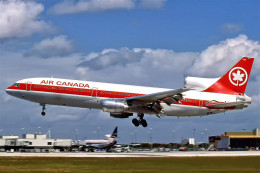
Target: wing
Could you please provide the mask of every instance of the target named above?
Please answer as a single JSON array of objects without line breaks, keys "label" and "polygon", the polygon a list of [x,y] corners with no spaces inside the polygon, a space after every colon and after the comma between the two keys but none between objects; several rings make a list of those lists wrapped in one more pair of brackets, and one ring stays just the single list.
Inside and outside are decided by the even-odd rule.
[{"label": "wing", "polygon": [[185,88],[181,88],[176,90],[172,90],[161,92],[155,93],[139,96],[134,97],[130,97],[126,98],[128,105],[145,105],[147,104],[156,102],[160,100],[164,101],[165,103],[169,105],[175,102],[177,102],[182,99],[182,93],[188,91],[192,89]]},{"label": "wing", "polygon": [[236,109],[247,107],[248,104],[252,102],[249,101],[241,101],[237,102],[233,102],[223,103],[215,102],[211,102],[207,104],[206,105],[207,108],[214,109],[231,109],[238,108]]}]

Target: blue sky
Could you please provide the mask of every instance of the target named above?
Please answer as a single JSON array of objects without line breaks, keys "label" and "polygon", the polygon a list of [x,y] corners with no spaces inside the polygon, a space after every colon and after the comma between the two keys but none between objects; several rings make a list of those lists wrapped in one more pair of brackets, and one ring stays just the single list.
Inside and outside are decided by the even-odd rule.
[{"label": "blue sky", "polygon": [[[128,47],[132,48],[139,47],[172,49],[176,51],[199,51],[204,49],[207,45],[214,44],[230,36],[235,36],[240,33],[244,33],[250,38],[259,39],[259,23],[256,22],[259,17],[259,2],[255,1],[187,1],[165,1],[164,7],[157,9],[146,9],[138,7],[127,10],[123,9],[119,10],[112,10],[100,12],[85,12],[72,15],[67,14],[61,15],[48,15],[46,19],[49,19],[60,29],[67,35],[78,40],[77,44],[87,51],[99,51],[105,48],[113,48]],[[223,31],[221,28],[226,24],[233,24],[239,28],[235,31]]]},{"label": "blue sky", "polygon": [[[4,1],[0,0],[0,9],[3,13],[0,17],[0,78],[0,122],[0,129],[4,130],[4,134],[19,134],[24,127],[26,132],[35,132],[40,125],[43,132],[51,128],[55,137],[75,137],[75,129],[79,129],[81,138],[90,138],[97,137],[95,132],[100,126],[100,138],[106,133],[110,133],[115,125],[119,126],[120,142],[131,142],[134,133],[138,134],[139,141],[147,141],[148,130],[152,127],[153,142],[171,142],[172,136],[172,131],[175,131],[175,140],[179,141],[183,137],[192,137],[193,129],[196,128],[198,137],[207,130],[207,135],[216,135],[228,131],[239,131],[243,129],[251,130],[260,126],[259,114],[260,98],[259,94],[260,74],[260,42],[260,2],[256,0],[199,0],[115,0],[111,1],[101,0],[66,0],[62,1],[48,0],[32,1],[10,0]],[[131,118],[122,120],[110,118],[108,114],[101,111],[53,106],[47,106],[47,114],[44,118],[40,116],[41,107],[34,103],[16,99],[7,95],[4,90],[15,81],[23,78],[49,76],[64,78],[110,82],[169,88],[182,88],[185,75],[204,77],[218,77],[224,74],[241,56],[250,56],[255,57],[255,61],[247,90],[248,95],[254,98],[254,102],[248,109],[204,117],[185,118],[165,117],[159,119],[155,116],[146,116],[150,127],[146,129],[136,128],[131,124]]]}]

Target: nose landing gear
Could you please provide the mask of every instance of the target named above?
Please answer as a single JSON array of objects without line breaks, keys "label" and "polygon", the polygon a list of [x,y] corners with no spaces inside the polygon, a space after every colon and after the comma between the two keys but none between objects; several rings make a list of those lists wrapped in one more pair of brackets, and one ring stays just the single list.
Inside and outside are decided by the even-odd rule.
[{"label": "nose landing gear", "polygon": [[146,126],[148,125],[146,120],[144,118],[143,120],[144,114],[142,113],[138,113],[137,115],[139,118],[139,120],[135,118],[132,120],[132,122],[137,128],[140,124],[144,127],[148,127]]},{"label": "nose landing gear", "polygon": [[45,108],[46,105],[45,104],[41,104],[42,108],[42,110],[41,115],[44,116],[46,115],[45,111],[46,107]]}]

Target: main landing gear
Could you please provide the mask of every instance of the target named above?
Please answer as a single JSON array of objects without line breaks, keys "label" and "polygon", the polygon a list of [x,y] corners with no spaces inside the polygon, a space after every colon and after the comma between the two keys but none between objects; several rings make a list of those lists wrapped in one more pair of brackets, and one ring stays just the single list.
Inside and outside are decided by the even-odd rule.
[{"label": "main landing gear", "polygon": [[41,104],[42,108],[42,110],[41,115],[44,116],[46,115],[45,111],[46,107],[45,108],[46,105],[45,104]]},{"label": "main landing gear", "polygon": [[147,127],[147,123],[145,119],[143,119],[144,115],[143,113],[138,113],[137,115],[139,118],[139,120],[135,118],[132,120],[132,122],[137,128],[140,124],[144,127]]}]

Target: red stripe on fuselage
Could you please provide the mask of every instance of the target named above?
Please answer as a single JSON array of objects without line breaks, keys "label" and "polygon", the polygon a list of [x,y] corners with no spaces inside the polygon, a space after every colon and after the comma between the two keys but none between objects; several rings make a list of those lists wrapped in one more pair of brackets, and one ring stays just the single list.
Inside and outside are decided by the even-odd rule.
[{"label": "red stripe on fuselage", "polygon": [[[74,95],[89,96],[97,97],[110,98],[114,98],[112,99],[119,98],[123,98],[139,96],[143,95],[145,94],[134,93],[120,92],[103,90],[99,90],[96,88],[91,88],[93,89],[87,88],[65,87],[49,85],[31,84],[25,83],[21,83],[20,82],[19,87],[13,86],[8,87],[7,89],[11,89],[29,91],[34,91],[51,93],[68,94]],[[210,101],[208,100],[202,100],[185,98],[179,101],[172,104],[177,104],[191,106],[202,107],[206,107],[206,103]]]},{"label": "red stripe on fuselage", "polygon": [[112,98],[120,98],[133,97],[143,95],[143,94],[132,93],[120,92],[113,91],[99,90],[96,88],[88,89],[90,88],[83,88],[69,87],[65,87],[49,85],[31,84],[21,83],[20,82],[19,87],[11,86],[6,89],[12,89],[28,91],[33,91],[48,92],[53,93],[70,94],[74,95],[91,96],[101,97]]}]

